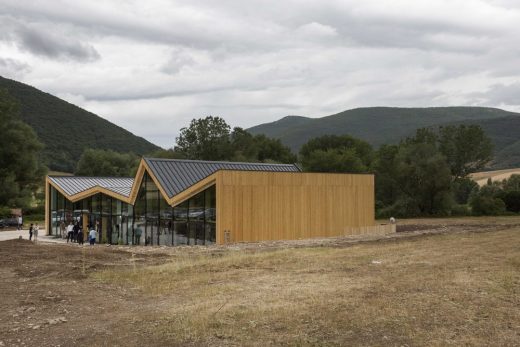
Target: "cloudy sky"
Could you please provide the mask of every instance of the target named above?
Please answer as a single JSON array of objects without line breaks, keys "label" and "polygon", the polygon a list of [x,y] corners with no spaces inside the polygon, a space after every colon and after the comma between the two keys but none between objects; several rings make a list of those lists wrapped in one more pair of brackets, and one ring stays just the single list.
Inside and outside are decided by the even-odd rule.
[{"label": "cloudy sky", "polygon": [[435,106],[468,105],[492,106],[520,112],[520,0],[351,0],[335,1],[312,0],[218,1],[89,1],[85,0],[49,1],[0,0],[0,75],[27,83],[91,111],[163,147],[171,147],[180,128],[187,125],[192,118],[213,115],[223,116],[231,126],[248,127],[290,115],[320,117],[356,107],[375,106]]}]

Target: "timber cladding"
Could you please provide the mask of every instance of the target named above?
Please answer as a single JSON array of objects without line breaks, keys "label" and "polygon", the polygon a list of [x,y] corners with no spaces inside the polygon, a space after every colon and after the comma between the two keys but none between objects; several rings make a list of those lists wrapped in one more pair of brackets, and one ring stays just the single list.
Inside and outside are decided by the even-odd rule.
[{"label": "timber cladding", "polygon": [[282,172],[227,171],[223,170],[216,173],[217,205],[217,243],[249,241],[296,239],[337,236],[352,233],[355,227],[375,226],[374,176],[370,174],[289,173]]}]

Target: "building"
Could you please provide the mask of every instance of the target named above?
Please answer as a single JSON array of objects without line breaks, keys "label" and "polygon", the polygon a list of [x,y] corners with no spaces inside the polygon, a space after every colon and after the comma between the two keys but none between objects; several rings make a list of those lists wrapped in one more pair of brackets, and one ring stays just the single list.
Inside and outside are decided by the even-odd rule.
[{"label": "building", "polygon": [[311,238],[350,234],[374,225],[374,176],[370,174],[303,173],[296,165],[280,164],[220,162],[166,159],[142,158],[135,178],[48,176],[46,180],[46,229],[50,235],[60,235],[64,227],[71,222],[79,221],[85,231],[89,225],[95,225],[100,241],[115,244],[166,245],[188,245],[221,244],[231,242]]}]

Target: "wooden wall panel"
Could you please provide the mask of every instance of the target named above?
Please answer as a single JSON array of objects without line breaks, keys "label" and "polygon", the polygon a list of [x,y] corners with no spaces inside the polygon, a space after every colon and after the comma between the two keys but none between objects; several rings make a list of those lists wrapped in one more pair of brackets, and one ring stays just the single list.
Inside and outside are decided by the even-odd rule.
[{"label": "wooden wall panel", "polygon": [[343,235],[354,232],[355,228],[375,225],[374,214],[374,175],[302,173],[234,171],[219,171],[216,175],[217,197],[217,243],[224,243],[224,231],[229,231],[230,242],[313,238]]}]

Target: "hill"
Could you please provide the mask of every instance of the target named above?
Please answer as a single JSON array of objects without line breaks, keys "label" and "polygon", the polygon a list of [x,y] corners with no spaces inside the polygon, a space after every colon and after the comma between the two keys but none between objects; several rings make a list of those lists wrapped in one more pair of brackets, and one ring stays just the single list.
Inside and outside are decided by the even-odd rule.
[{"label": "hill", "polygon": [[36,132],[40,141],[45,145],[42,154],[44,160],[51,170],[72,172],[83,150],[88,147],[102,149],[109,149],[120,152],[131,152],[142,155],[158,149],[159,147],[100,117],[95,114],[69,103],[52,95],[20,82],[0,77],[0,88],[4,88],[19,102],[22,120],[32,126]]},{"label": "hill", "polygon": [[520,114],[494,108],[474,107],[450,107],[416,108],[370,107],[349,110],[333,115],[320,118],[311,118],[291,116],[283,118],[275,122],[262,124],[248,129],[253,134],[262,134],[279,139],[297,153],[301,146],[311,138],[327,134],[346,134],[363,139],[376,146],[388,143],[397,143],[403,138],[412,134],[417,128],[434,126],[451,123],[469,123],[481,125],[492,139],[496,148],[496,159],[492,167],[505,167],[520,166],[520,136]]}]

